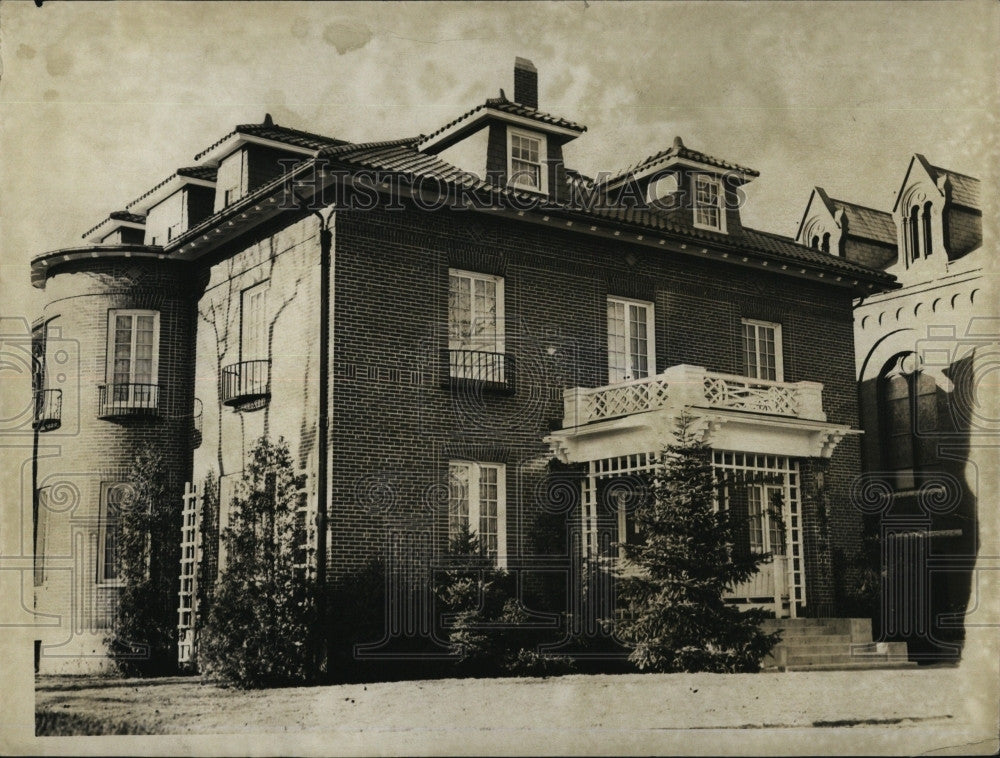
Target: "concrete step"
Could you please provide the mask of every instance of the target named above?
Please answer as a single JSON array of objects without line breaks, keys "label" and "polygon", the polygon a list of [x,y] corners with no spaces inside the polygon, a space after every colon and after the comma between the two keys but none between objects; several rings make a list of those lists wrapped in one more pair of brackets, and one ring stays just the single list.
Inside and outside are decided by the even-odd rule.
[{"label": "concrete step", "polygon": [[785,666],[784,671],[828,671],[848,670],[905,669],[917,668],[918,664],[914,662],[899,660],[886,660],[882,661],[858,661],[846,663],[800,664]]},{"label": "concrete step", "polygon": [[811,652],[799,654],[790,652],[786,660],[786,665],[810,665],[834,663],[875,663],[888,662],[896,659],[890,657],[884,653],[866,652],[855,652],[838,650],[825,652]]},{"label": "concrete step", "polygon": [[777,645],[789,648],[798,647],[806,645],[825,644],[836,644],[847,645],[851,644],[851,639],[850,635],[829,633],[831,634],[793,634],[783,635]]}]

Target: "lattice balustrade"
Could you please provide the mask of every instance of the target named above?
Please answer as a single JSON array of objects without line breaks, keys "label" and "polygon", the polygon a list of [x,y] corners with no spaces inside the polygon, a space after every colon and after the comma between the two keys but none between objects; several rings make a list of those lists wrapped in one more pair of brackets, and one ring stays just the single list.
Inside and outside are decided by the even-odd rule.
[{"label": "lattice balustrade", "polygon": [[650,410],[661,407],[667,403],[668,389],[667,381],[660,375],[625,384],[614,385],[596,389],[588,392],[585,399],[583,423],[598,420],[619,417]]},{"label": "lattice balustrade", "polygon": [[705,397],[709,405],[722,408],[791,416],[799,415],[796,388],[786,384],[773,383],[714,374],[706,374],[704,382]]}]

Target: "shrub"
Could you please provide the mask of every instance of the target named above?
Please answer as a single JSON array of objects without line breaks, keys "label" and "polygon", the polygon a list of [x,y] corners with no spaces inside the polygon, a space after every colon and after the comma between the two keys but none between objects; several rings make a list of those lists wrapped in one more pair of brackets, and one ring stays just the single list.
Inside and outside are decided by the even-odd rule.
[{"label": "shrub", "polygon": [[220,575],[200,644],[199,663],[204,675],[241,688],[291,685],[311,682],[320,678],[322,662],[318,585],[302,565],[301,547],[305,537],[305,526],[299,514],[299,492],[305,481],[295,474],[287,444],[280,438],[276,444],[263,437],[255,444],[231,505],[229,524],[222,533],[227,562]]}]

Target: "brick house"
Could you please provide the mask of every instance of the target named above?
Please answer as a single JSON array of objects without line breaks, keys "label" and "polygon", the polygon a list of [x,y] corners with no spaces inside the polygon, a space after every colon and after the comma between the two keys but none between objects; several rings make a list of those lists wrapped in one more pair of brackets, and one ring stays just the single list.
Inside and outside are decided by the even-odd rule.
[{"label": "brick house", "polygon": [[[584,134],[585,126],[538,110],[538,75],[530,62],[517,59],[513,100],[502,92],[426,136],[357,144],[264,122],[238,126],[171,176],[87,233],[86,244],[36,256],[32,279],[49,297],[38,327],[36,503],[36,608],[61,619],[39,642],[42,670],[94,668],[104,661],[101,642],[115,594],[114,509],[124,467],[136,445],[151,441],[169,453],[172,485],[187,504],[181,577],[182,658],[190,653],[193,562],[198,553],[217,571],[219,530],[248,449],[261,436],[284,437],[304,474],[315,571],[330,585],[346,582],[377,554],[427,575],[461,523],[477,531],[496,563],[531,580],[584,559],[615,559],[620,541],[634,539],[628,494],[654,464],[682,412],[691,414],[719,469],[768,475],[745,493],[747,546],[775,554],[756,579],[732,592],[733,602],[770,606],[777,616],[837,616],[851,590],[853,557],[861,547],[861,515],[849,492],[861,468],[852,302],[893,288],[894,277],[870,265],[741,224],[742,189],[758,172],[689,148],[680,140],[627,170],[590,177],[563,164],[563,146]],[[533,537],[540,516],[561,518],[564,547],[544,554]],[[220,514],[203,520],[198,493],[210,471],[220,480]],[[765,506],[774,490],[782,495],[783,519],[772,521]],[[43,452],[50,435],[65,437],[61,458],[47,458]],[[574,604],[575,578],[567,574],[567,603]],[[58,369],[78,359],[79,377]]]},{"label": "brick house", "polygon": [[915,153],[908,163],[891,211],[873,209],[830,197],[821,187],[813,189],[796,238],[799,242],[895,275],[901,288],[860,297],[855,306],[855,347],[863,435],[862,460],[866,474],[859,484],[859,500],[880,546],[879,562],[886,569],[881,615],[885,637],[908,640],[912,658],[953,658],[959,655],[967,606],[974,591],[973,570],[978,545],[977,506],[986,473],[995,465],[981,441],[996,430],[995,419],[988,410],[984,380],[995,357],[997,334],[987,290],[979,179],[930,164],[924,156]]}]

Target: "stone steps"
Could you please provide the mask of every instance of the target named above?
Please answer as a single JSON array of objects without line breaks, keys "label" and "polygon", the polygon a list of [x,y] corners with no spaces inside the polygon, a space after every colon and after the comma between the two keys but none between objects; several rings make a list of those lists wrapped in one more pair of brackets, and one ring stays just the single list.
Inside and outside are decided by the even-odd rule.
[{"label": "stone steps", "polygon": [[769,619],[762,624],[764,631],[782,631],[782,638],[764,662],[764,668],[772,670],[819,670],[885,668],[908,668],[917,665],[908,661],[906,642],[876,642],[872,640],[871,623],[869,619],[831,618],[797,618],[793,619]]}]

